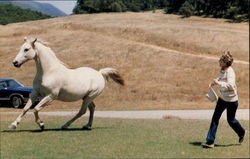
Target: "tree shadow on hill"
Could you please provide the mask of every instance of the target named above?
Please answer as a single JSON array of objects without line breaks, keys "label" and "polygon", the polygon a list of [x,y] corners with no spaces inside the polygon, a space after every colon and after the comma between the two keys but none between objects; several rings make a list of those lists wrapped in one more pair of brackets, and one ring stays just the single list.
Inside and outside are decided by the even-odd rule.
[{"label": "tree shadow on hill", "polygon": [[[216,144],[213,146],[218,147],[228,147],[235,146],[239,146],[242,144]],[[202,142],[192,142],[188,143],[194,146],[196,146],[203,147],[201,146]]]},{"label": "tree shadow on hill", "polygon": [[2,133],[19,133],[26,132],[35,133],[50,132],[69,132],[80,131],[84,132],[89,131],[101,130],[106,129],[112,129],[112,127],[95,127],[91,130],[88,130],[80,128],[76,128],[60,129],[62,128],[49,129],[39,130],[41,129],[31,130],[4,130],[0,132]]}]

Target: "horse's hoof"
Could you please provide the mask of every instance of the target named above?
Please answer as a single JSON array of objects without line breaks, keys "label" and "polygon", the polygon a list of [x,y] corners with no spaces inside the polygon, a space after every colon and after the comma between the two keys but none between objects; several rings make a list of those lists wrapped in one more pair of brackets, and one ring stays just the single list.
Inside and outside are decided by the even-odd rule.
[{"label": "horse's hoof", "polygon": [[45,127],[43,124],[42,126],[40,126],[41,131],[43,131]]},{"label": "horse's hoof", "polygon": [[16,125],[12,124],[7,127],[10,129],[16,129],[18,127]]},{"label": "horse's hoof", "polygon": [[69,128],[65,126],[62,126],[61,129],[63,130],[67,130]]},{"label": "horse's hoof", "polygon": [[88,130],[89,131],[93,129],[89,126],[84,126],[83,125],[82,130]]},{"label": "horse's hoof", "polygon": [[43,122],[39,122],[41,123],[38,123],[39,128],[40,126],[41,131],[43,131],[45,127]]}]

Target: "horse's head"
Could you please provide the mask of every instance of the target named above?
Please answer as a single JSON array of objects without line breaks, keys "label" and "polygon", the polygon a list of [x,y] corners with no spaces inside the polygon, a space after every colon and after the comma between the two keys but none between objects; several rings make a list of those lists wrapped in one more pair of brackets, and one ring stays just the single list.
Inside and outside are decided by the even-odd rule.
[{"label": "horse's head", "polygon": [[19,67],[26,62],[35,58],[37,53],[36,54],[35,47],[35,43],[37,40],[37,38],[31,38],[27,39],[25,36],[24,41],[25,43],[22,45],[19,52],[13,61],[13,65],[16,67]]}]

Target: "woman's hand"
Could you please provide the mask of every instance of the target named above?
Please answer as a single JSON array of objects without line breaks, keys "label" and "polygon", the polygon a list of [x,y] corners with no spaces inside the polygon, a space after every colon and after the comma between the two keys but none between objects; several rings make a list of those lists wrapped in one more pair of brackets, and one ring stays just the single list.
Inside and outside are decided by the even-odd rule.
[{"label": "woman's hand", "polygon": [[210,87],[214,86],[213,82],[209,84],[209,88],[212,88]]},{"label": "woman's hand", "polygon": [[213,87],[213,86],[218,84],[218,80],[216,79],[214,79],[212,83],[209,84],[209,88]]},{"label": "woman's hand", "polygon": [[217,85],[219,83],[218,79],[214,79],[213,83],[215,84],[213,85]]}]

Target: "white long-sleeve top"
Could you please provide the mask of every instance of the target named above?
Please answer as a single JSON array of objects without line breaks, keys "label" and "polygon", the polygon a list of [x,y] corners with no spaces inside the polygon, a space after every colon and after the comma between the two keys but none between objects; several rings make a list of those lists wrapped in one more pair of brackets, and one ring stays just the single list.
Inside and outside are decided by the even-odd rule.
[{"label": "white long-sleeve top", "polygon": [[237,89],[236,82],[235,73],[232,67],[229,67],[229,68],[224,71],[225,70],[221,70],[220,72],[220,76],[217,78],[219,87],[220,87],[220,93],[221,93],[220,97],[225,101],[230,102],[234,102],[238,100]]}]

